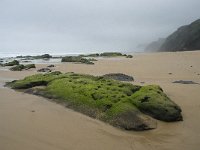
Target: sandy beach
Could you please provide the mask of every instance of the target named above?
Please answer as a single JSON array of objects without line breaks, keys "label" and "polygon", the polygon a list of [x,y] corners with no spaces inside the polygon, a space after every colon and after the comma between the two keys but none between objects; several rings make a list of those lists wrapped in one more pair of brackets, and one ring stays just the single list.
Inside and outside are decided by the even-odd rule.
[{"label": "sandy beach", "polygon": [[[35,69],[18,72],[14,72],[0,68],[0,150],[21,150],[25,149],[32,150],[94,150],[147,150],[169,150],[173,149],[180,150],[199,150],[200,145],[200,66],[200,51],[193,52],[143,53],[134,54],[132,59],[122,58],[124,57],[114,58],[99,58],[95,65],[77,64],[69,63],[55,64],[56,67],[52,69],[64,72],[72,72],[96,75],[102,75],[108,73],[122,73],[133,76],[135,80],[133,84],[145,85],[154,84],[160,85],[168,96],[182,108],[183,121],[173,123],[169,123],[158,121],[157,129],[139,132],[121,130],[104,123],[81,114],[55,103],[49,101],[44,98],[15,91],[11,89],[3,87],[5,82],[23,78],[26,76],[37,73],[37,69],[48,66],[44,64],[37,64]],[[171,83],[177,80],[187,80],[197,82],[198,84],[187,84]]]}]

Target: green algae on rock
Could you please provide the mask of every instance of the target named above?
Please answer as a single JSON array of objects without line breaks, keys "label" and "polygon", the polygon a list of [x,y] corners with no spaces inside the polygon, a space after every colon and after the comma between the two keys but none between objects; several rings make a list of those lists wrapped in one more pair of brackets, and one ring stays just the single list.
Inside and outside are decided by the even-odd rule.
[{"label": "green algae on rock", "polygon": [[15,60],[12,61],[4,64],[4,66],[10,66],[19,65],[19,61]]},{"label": "green algae on rock", "polygon": [[35,65],[36,64],[28,64],[26,65],[21,64],[17,65],[13,67],[10,68],[11,71],[22,71],[23,69],[28,70],[32,68],[36,68]]},{"label": "green algae on rock", "polygon": [[[66,107],[71,108],[87,115],[98,119],[106,122],[114,126],[129,130],[143,130],[152,129],[156,128],[156,119],[167,121],[177,121],[182,119],[181,111],[180,107],[169,99],[159,86],[153,85],[145,86],[141,86],[125,83],[102,77],[97,77],[89,75],[70,73],[63,74],[59,72],[52,73],[32,75],[27,77],[22,80],[12,81],[6,85],[14,89],[23,89],[25,92],[45,97],[66,105]],[[42,86],[44,88],[39,88]]]},{"label": "green algae on rock", "polygon": [[94,64],[92,61],[87,59],[80,56],[67,56],[62,58],[61,62],[74,62],[86,64]]}]

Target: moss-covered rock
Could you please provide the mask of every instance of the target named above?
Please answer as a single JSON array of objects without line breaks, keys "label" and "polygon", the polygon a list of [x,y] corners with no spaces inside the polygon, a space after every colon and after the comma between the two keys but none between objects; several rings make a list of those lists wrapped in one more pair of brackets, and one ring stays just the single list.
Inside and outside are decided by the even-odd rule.
[{"label": "moss-covered rock", "polygon": [[[163,92],[159,86],[152,85],[143,87],[113,80],[107,79],[103,77],[97,77],[89,75],[70,73],[63,74],[59,72],[54,73],[43,74],[39,74],[27,77],[22,80],[18,80],[9,83],[6,85],[14,89],[23,89],[25,90],[30,89],[26,92],[30,93],[43,96],[49,98],[55,99],[60,102],[66,104],[66,106],[75,110],[83,113],[89,116],[102,120],[111,124],[115,126],[123,128],[129,130],[143,130],[156,128],[156,122],[153,118],[166,121],[176,121],[182,119],[180,107],[169,99]],[[35,86],[46,86],[43,88],[38,88]]]},{"label": "moss-covered rock", "polygon": [[15,60],[12,61],[4,64],[4,66],[10,66],[19,65],[19,61]]},{"label": "moss-covered rock", "polygon": [[15,66],[10,68],[11,71],[21,71],[25,69],[26,70],[33,68],[37,68],[35,66],[35,64],[30,64],[26,65],[20,64]]},{"label": "moss-covered rock", "polygon": [[27,69],[36,68],[35,64],[28,64],[24,66],[24,69],[29,70]]},{"label": "moss-covered rock", "polygon": [[130,55],[123,54],[119,52],[103,52],[105,53],[101,53],[99,54],[97,53],[85,55],[79,55],[79,57],[112,57],[123,56],[127,58],[131,58],[134,56]]},{"label": "moss-covered rock", "polygon": [[100,56],[105,57],[112,57],[119,56],[123,56],[123,54],[119,52],[103,52],[105,53],[101,53]]},{"label": "moss-covered rock", "polygon": [[67,57],[63,57],[61,61],[62,62],[75,62],[87,64],[95,64],[89,60],[79,56],[65,56]]},{"label": "moss-covered rock", "polygon": [[11,71],[21,71],[26,67],[23,65],[17,65],[15,66],[10,68]]},{"label": "moss-covered rock", "polygon": [[159,86],[153,85],[148,85],[150,86],[145,86],[141,88],[141,89],[131,96],[131,102],[144,113],[149,115],[157,119],[165,121],[178,121],[182,120],[181,110],[179,106],[169,99],[167,96]]},{"label": "moss-covered rock", "polygon": [[48,54],[42,54],[44,55],[32,56],[34,59],[48,59],[52,58],[52,56]]}]

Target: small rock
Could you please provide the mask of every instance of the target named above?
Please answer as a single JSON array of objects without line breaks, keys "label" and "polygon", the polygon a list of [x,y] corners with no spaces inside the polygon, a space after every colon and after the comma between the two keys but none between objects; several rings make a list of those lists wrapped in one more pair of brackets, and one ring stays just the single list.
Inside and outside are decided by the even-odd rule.
[{"label": "small rock", "polygon": [[51,67],[49,68],[54,67],[56,66],[52,64],[46,67]]},{"label": "small rock", "polygon": [[134,78],[131,76],[126,75],[121,73],[109,73],[111,74],[107,74],[103,75],[103,77],[116,80],[123,81],[134,81]]},{"label": "small rock", "polygon": [[51,72],[51,69],[47,68],[44,68],[37,70],[37,72]]},{"label": "small rock", "polygon": [[33,112],[35,112],[35,110],[30,111]]},{"label": "small rock", "polygon": [[172,73],[167,73],[170,75],[172,75]]},{"label": "small rock", "polygon": [[131,55],[127,55],[126,58],[133,58],[133,56]]},{"label": "small rock", "polygon": [[178,81],[171,82],[174,83],[187,84],[200,84],[192,81],[188,81],[180,80]]}]

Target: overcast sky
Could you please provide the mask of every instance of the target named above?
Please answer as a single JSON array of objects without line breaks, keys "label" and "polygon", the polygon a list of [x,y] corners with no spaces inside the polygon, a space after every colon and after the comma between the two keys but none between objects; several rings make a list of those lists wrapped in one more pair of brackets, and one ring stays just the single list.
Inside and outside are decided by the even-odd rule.
[{"label": "overcast sky", "polygon": [[77,53],[103,51],[138,51],[137,46],[139,45],[148,43],[161,37],[165,37],[176,30],[180,25],[188,24],[197,19],[200,18],[200,0],[0,0],[0,53],[8,52],[19,53],[24,52],[28,53],[32,52],[47,53]]}]

